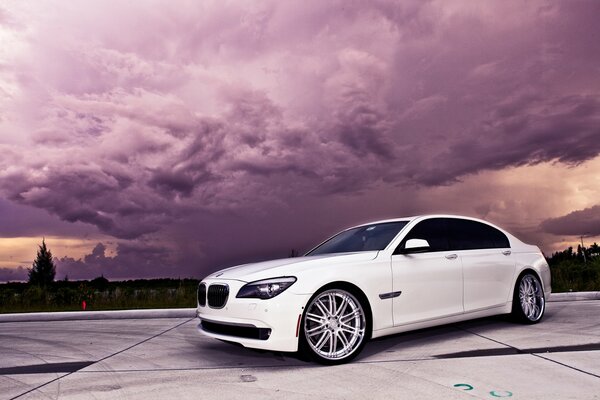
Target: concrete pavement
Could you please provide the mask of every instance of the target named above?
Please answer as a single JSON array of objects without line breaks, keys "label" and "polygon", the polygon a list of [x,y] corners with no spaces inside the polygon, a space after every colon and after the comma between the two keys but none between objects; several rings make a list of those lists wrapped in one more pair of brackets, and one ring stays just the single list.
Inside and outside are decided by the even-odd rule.
[{"label": "concrete pavement", "polygon": [[192,318],[126,319],[72,321],[4,322],[0,326],[0,399],[82,398],[114,399],[215,398],[223,399],[274,398],[305,399],[309,398],[430,399],[445,398],[456,399],[508,397],[526,399],[600,399],[600,302],[596,301],[549,302],[544,322],[531,326],[514,324],[503,317],[489,318],[382,338],[370,342],[354,363],[333,367],[324,367],[299,360],[292,355],[250,350],[201,336],[196,330],[197,320]]}]

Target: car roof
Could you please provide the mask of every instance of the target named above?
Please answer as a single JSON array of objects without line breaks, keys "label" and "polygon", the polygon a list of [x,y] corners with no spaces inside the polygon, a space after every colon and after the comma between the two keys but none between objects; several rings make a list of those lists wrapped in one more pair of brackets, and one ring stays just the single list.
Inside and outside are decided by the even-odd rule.
[{"label": "car roof", "polygon": [[453,214],[424,214],[407,217],[403,217],[381,220],[372,221],[356,225],[347,229],[357,228],[358,227],[376,224],[395,222],[410,222],[414,220],[428,218],[457,218],[471,220],[481,222],[496,227],[496,225],[488,221],[473,217],[461,215]]}]

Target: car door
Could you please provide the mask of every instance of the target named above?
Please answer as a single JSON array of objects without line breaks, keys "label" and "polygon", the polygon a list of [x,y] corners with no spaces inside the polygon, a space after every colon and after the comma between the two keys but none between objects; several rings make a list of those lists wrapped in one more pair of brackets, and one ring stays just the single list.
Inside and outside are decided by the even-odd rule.
[{"label": "car door", "polygon": [[503,305],[507,302],[511,288],[515,267],[515,262],[511,252],[509,240],[501,231],[489,225],[477,221],[461,219],[448,219],[449,242],[450,248],[454,249],[462,260],[464,281],[464,308],[466,312]]},{"label": "car door", "polygon": [[[463,288],[462,267],[460,258],[456,253],[449,250],[446,218],[431,218],[419,222],[403,239],[391,258],[394,293],[398,296],[393,298],[393,319],[396,326],[414,322],[427,320],[463,313]],[[415,253],[401,254],[405,244],[408,239],[423,239],[428,241],[430,248],[426,251]]]}]

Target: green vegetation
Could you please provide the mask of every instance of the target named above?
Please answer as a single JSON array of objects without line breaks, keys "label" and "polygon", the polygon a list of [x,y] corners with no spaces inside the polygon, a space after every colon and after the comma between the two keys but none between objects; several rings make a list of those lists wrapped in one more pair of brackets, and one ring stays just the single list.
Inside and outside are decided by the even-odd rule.
[{"label": "green vegetation", "polygon": [[54,282],[44,287],[25,283],[8,283],[0,285],[0,313],[17,312],[56,311],[69,311],[82,310],[82,302],[86,301],[86,310],[110,310],[123,309],[195,307],[198,280],[192,279],[169,279],[133,280],[118,282],[110,282],[103,276],[90,281],[62,281]]},{"label": "green vegetation", "polygon": [[600,290],[600,247],[596,242],[592,246],[585,248],[578,246],[575,252],[572,246],[563,251],[554,253],[548,260],[552,274],[552,288],[553,292],[583,291],[596,291]]}]

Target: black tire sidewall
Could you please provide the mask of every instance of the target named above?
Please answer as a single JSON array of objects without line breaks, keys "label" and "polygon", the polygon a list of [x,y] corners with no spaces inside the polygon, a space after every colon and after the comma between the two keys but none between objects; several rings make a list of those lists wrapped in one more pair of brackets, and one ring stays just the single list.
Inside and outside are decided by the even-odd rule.
[{"label": "black tire sidewall", "polygon": [[[511,314],[516,321],[525,324],[536,324],[542,320],[545,312],[546,306],[546,300],[541,281],[538,276],[534,273],[530,271],[525,271],[519,275],[515,285],[513,297],[513,305]],[[522,308],[519,296],[519,288],[522,281],[528,275],[533,277],[537,282],[541,289],[544,300],[544,305],[542,313],[538,319],[534,321],[530,320],[525,314]]]}]

